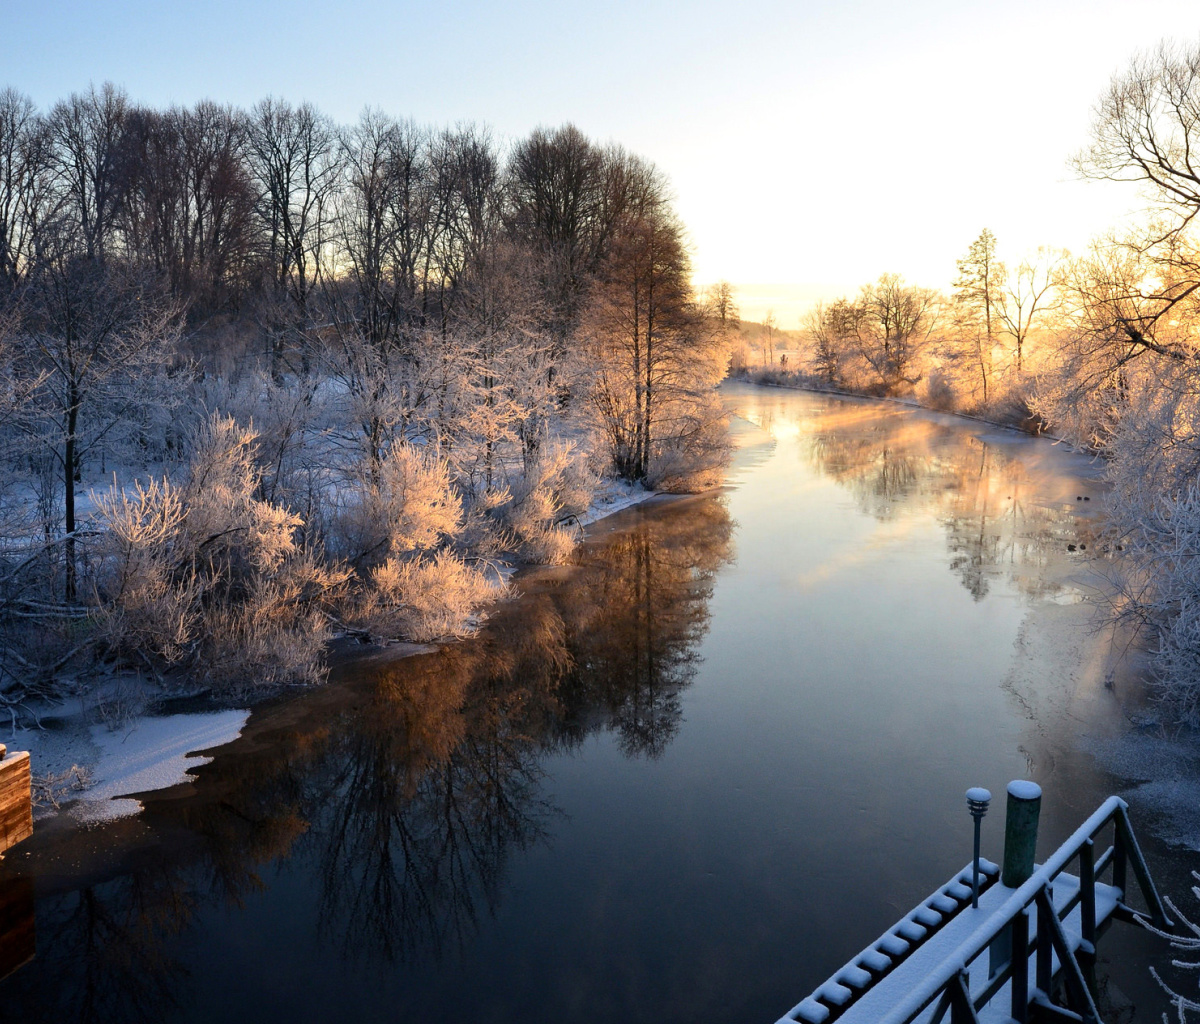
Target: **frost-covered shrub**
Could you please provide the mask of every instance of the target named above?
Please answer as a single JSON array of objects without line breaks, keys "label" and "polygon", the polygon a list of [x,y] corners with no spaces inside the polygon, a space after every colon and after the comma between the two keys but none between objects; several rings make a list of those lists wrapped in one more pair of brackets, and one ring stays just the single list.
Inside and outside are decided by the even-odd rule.
[{"label": "frost-covered shrub", "polygon": [[98,635],[107,650],[169,668],[198,653],[212,682],[232,680],[238,685],[312,681],[320,675],[319,654],[329,631],[321,609],[342,594],[351,576],[347,568],[323,564],[315,553],[297,545],[301,519],[286,509],[254,497],[260,481],[253,450],[255,435],[227,417],[213,415],[199,430],[192,445],[193,457],[186,482],[177,488],[166,479],[135,488],[132,493],[113,491],[99,500],[97,521],[103,536],[96,579]]},{"label": "frost-covered shrub", "polygon": [[922,405],[938,411],[950,413],[957,411],[959,401],[953,378],[942,367],[936,367],[929,372],[918,387],[918,399]]},{"label": "frost-covered shrub", "polygon": [[653,489],[679,493],[691,493],[718,486],[730,457],[727,416],[714,394],[703,401],[698,399],[678,411],[666,439],[656,445],[646,476],[646,485]]},{"label": "frost-covered shrub", "polygon": [[330,545],[354,562],[378,562],[390,557],[432,548],[458,531],[462,518],[462,505],[451,483],[448,467],[436,454],[404,441],[394,441],[378,464],[359,467],[342,492],[328,528]]},{"label": "frost-covered shrub", "polygon": [[201,652],[205,678],[216,688],[246,689],[256,686],[318,683],[325,677],[321,661],[324,646],[333,634],[327,617],[319,608],[347,582],[348,572],[321,567],[308,554],[287,562],[283,572],[258,578],[243,601],[218,603],[205,610],[201,626]]},{"label": "frost-covered shrub", "polygon": [[1185,380],[1164,370],[1158,387],[1129,389],[1121,396],[1095,397],[1076,411],[1080,420],[1066,422],[1093,442],[1101,441],[1109,458],[1105,473],[1112,486],[1106,505],[1108,546],[1117,556],[1115,564],[1120,591],[1119,612],[1135,626],[1148,627],[1156,653],[1154,667],[1160,698],[1169,717],[1184,724],[1200,727],[1200,485],[1196,484],[1200,466],[1200,409]]},{"label": "frost-covered shrub", "polygon": [[421,557],[405,561],[390,558],[370,573],[371,588],[358,617],[375,631],[419,642],[426,642],[445,637],[470,635],[481,623],[480,606],[503,596],[508,586],[489,570],[471,565],[453,553],[444,550],[431,557]]},{"label": "frost-covered shrub", "polygon": [[262,368],[232,378],[219,377],[206,380],[199,388],[198,403],[202,408],[216,410],[239,423],[249,424],[255,435],[254,454],[260,479],[260,497],[311,512],[312,478],[320,457],[325,454],[314,441],[328,415],[326,396],[311,379],[278,381]]},{"label": "frost-covered shrub", "polygon": [[1123,527],[1119,539],[1124,555],[1121,560],[1123,588],[1130,613],[1148,620],[1157,633],[1157,649],[1154,668],[1161,700],[1171,719],[1193,727],[1200,726],[1200,489],[1191,483],[1180,498],[1161,496],[1141,500],[1127,488],[1114,499],[1114,528]]},{"label": "frost-covered shrub", "polygon": [[535,563],[558,564],[566,560],[574,546],[574,533],[563,524],[572,517],[582,515],[590,504],[596,485],[596,477],[585,459],[569,444],[545,445],[524,474],[513,486],[506,499],[498,503],[493,514],[511,544],[521,556]]},{"label": "frost-covered shrub", "polygon": [[268,573],[297,552],[296,531],[303,521],[284,507],[256,499],[260,478],[254,450],[257,434],[251,429],[242,427],[230,417],[214,414],[203,425],[194,438],[190,469],[183,496],[186,507],[181,542],[185,551],[196,563],[213,573],[226,572],[228,584],[250,571]]},{"label": "frost-covered shrub", "polygon": [[187,570],[181,529],[187,512],[182,495],[168,480],[153,480],[145,486],[138,484],[133,493],[113,491],[98,500],[98,519],[106,529],[101,543],[97,584],[102,603],[98,614],[99,638],[109,649],[126,653],[144,652],[170,663],[184,656],[195,634],[198,618],[199,584],[195,573]]}]

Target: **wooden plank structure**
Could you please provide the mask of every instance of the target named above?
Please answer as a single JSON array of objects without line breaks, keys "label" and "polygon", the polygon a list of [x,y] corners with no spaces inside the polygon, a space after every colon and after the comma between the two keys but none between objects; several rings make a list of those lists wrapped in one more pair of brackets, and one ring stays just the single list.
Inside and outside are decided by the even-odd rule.
[{"label": "wooden plank structure", "polygon": [[[1030,872],[1017,884],[1009,885],[1011,828],[1007,839],[1004,877],[995,864],[980,861],[982,882],[977,910],[971,907],[972,864],[921,904],[785,1015],[777,1024],[925,1024],[971,1024],[1081,1021],[1102,1024],[1095,1000],[1096,942],[1114,920],[1149,920],[1161,928],[1171,927],[1129,823],[1127,803],[1115,796],[1107,799],[1059,849],[1041,865],[1032,865],[1032,843],[1028,844]],[[1132,910],[1126,897],[1131,867],[1147,911]],[[1111,828],[1111,844],[1097,857],[1097,840]],[[1013,819],[1013,790],[1010,786],[1009,819]],[[1099,880],[1105,872],[1112,872],[1108,884]]]},{"label": "wooden plank structure", "polygon": [[17,843],[31,836],[33,831],[31,777],[29,752],[8,752],[4,745],[0,745],[0,856]]}]

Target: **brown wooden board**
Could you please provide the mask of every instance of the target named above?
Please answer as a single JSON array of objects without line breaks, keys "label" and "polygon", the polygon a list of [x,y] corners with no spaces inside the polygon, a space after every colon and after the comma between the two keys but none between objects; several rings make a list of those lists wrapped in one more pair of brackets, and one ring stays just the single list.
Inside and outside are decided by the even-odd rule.
[{"label": "brown wooden board", "polygon": [[28,752],[11,752],[0,763],[0,854],[33,834],[30,763]]}]

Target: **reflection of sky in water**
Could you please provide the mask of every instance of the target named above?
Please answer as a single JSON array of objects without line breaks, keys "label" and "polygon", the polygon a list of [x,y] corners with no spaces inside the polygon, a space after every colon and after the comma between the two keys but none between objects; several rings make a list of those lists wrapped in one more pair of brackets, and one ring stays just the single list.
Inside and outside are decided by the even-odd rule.
[{"label": "reflection of sky in water", "polygon": [[[634,512],[607,526],[576,568],[532,573],[481,641],[362,674],[356,682],[254,716],[235,750],[201,771],[196,800],[152,805],[141,827],[180,846],[170,857],[132,858],[90,890],[55,871],[39,910],[39,958],[0,987],[2,1005],[62,1008],[59,1020],[81,1019],[88,984],[103,1011],[91,1019],[684,1022],[771,1021],[969,859],[970,827],[962,791],[1030,775],[1046,787],[1042,850],[1068,834],[1111,785],[1073,745],[1078,731],[1119,718],[1100,680],[1106,664],[1087,633],[1090,605],[1065,601],[1092,586],[1086,561],[1065,549],[1079,538],[1077,494],[1098,495],[1095,467],[1050,445],[894,406],[735,386],[726,389],[741,444],[725,494]],[[1125,961],[1122,988],[1137,988],[1145,945],[1115,935],[1104,943]],[[98,915],[119,970],[86,952]],[[999,857],[1001,813],[984,822],[985,853]],[[146,837],[120,833],[133,851],[145,851]]]}]

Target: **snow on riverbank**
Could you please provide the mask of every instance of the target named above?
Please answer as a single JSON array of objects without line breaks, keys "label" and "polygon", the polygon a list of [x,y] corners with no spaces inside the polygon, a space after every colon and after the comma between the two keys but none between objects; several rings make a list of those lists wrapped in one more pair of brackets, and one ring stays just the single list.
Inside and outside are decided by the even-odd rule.
[{"label": "snow on riverbank", "polygon": [[190,770],[213,759],[196,753],[230,743],[240,735],[249,717],[249,710],[227,710],[213,713],[185,714],[135,720],[128,729],[114,732],[103,724],[90,726],[91,738],[100,751],[99,761],[92,769],[93,786],[82,792],[70,811],[80,822],[93,823],[138,813],[143,808],[141,802],[126,795],[163,789],[191,780]]},{"label": "snow on riverbank", "polygon": [[[30,751],[34,781],[60,779],[55,798],[75,821],[88,825],[139,813],[143,804],[129,795],[160,790],[191,780],[191,770],[213,759],[200,753],[233,741],[240,735],[251,712],[239,709],[205,713],[176,714],[160,717],[136,716],[114,731],[104,724],[87,725],[81,714],[47,722],[49,729],[19,731],[8,745]],[[86,779],[86,788],[79,788],[79,779]],[[39,818],[48,810],[39,808]]]},{"label": "snow on riverbank", "polygon": [[638,504],[654,496],[657,492],[645,489],[641,484],[632,484],[624,481],[605,479],[596,490],[589,508],[578,519],[580,526],[588,526],[608,516]]},{"label": "snow on riverbank", "polygon": [[[191,770],[213,759],[200,753],[237,740],[251,715],[248,709],[152,716],[133,713],[115,729],[106,724],[88,724],[91,717],[81,705],[76,712],[45,720],[47,728],[20,730],[7,742],[12,749],[29,749],[34,777],[46,785],[71,820],[88,826],[139,813],[143,804],[130,795],[164,789],[191,780]],[[606,479],[598,489],[588,510],[577,519],[583,528],[655,496],[643,487]],[[49,805],[38,808],[38,818],[54,812]],[[518,567],[505,565],[502,575],[511,575]]]}]

